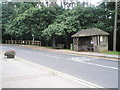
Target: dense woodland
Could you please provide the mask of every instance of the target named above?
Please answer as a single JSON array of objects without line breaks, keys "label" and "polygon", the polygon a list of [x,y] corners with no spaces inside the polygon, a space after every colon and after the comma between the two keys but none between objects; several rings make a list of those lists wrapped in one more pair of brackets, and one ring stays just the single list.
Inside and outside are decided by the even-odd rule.
[{"label": "dense woodland", "polygon": [[[114,21],[115,9],[115,4],[114,2],[110,2],[104,3],[106,2],[101,3],[97,6],[95,6],[83,3],[77,2],[72,4],[66,8],[65,7],[66,4],[57,5],[55,2],[47,2],[43,4],[44,3],[38,2],[2,2],[0,4],[2,7],[2,40],[4,44],[5,40],[32,40],[32,33],[35,37],[35,40],[39,40],[42,41],[42,45],[49,46],[54,46],[57,44],[65,44],[65,48],[69,48],[72,41],[71,35],[72,35],[82,29],[91,28],[99,28],[110,33],[109,38],[109,50],[112,50],[113,40]],[[117,35],[117,50],[120,51],[120,46],[119,48],[120,42],[120,2],[118,2],[118,8]]]}]

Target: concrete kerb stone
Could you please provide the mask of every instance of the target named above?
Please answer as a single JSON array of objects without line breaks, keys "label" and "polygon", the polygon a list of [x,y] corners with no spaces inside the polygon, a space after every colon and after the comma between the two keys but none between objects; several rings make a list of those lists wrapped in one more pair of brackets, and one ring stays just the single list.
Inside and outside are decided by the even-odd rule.
[{"label": "concrete kerb stone", "polygon": [[71,76],[67,74],[54,70],[45,66],[40,65],[36,63],[29,61],[26,60],[21,58],[16,57],[16,58],[25,63],[31,64],[36,66],[42,69],[51,73],[52,74],[64,77],[65,78],[67,78],[76,82],[84,85],[91,88],[105,88],[100,86],[87,81],[77,78],[73,76]]}]

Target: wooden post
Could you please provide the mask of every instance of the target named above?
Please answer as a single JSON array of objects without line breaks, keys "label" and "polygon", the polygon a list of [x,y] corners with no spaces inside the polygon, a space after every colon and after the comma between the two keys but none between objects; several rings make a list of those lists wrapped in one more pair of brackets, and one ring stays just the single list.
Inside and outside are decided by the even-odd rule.
[{"label": "wooden post", "polygon": [[28,40],[27,42],[26,40],[26,46],[27,44]]},{"label": "wooden post", "polygon": [[30,46],[30,42],[29,40],[29,44]]},{"label": "wooden post", "polygon": [[10,44],[10,39],[9,42],[8,44]]},{"label": "wooden post", "polygon": [[41,46],[41,40],[39,45]]},{"label": "wooden post", "polygon": [[100,36],[96,37],[98,38],[98,45],[100,45]]},{"label": "wooden post", "polygon": [[79,51],[79,38],[77,38],[76,42],[77,40],[77,46],[76,44],[77,48],[77,51]]},{"label": "wooden post", "polygon": [[32,42],[33,41],[30,41],[30,46]]},{"label": "wooden post", "polygon": [[11,40],[11,44],[13,44],[13,40]]},{"label": "wooden post", "polygon": [[13,40],[13,45],[15,42],[15,40]]},{"label": "wooden post", "polygon": [[20,44],[20,40],[19,39],[18,44]]},{"label": "wooden post", "polygon": [[38,43],[38,46],[40,46],[40,40]]},{"label": "wooden post", "polygon": [[25,41],[25,46],[27,43],[27,41]]}]

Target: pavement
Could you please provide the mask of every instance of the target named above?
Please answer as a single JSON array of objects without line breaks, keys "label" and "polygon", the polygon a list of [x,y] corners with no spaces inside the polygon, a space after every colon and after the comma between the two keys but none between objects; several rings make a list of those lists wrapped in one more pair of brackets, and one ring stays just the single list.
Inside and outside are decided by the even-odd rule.
[{"label": "pavement", "polygon": [[75,79],[75,77],[73,80],[73,77],[68,76],[64,74],[53,70],[48,68],[32,62],[28,61],[24,59],[18,58],[17,57],[14,59],[8,59],[4,57],[3,56],[0,62],[2,62],[2,73],[1,71],[2,75],[2,88],[100,88],[100,87],[95,85],[91,83],[80,80]]},{"label": "pavement", "polygon": [[113,55],[105,54],[97,52],[90,52],[84,51],[78,52],[71,50],[57,49],[52,49],[44,47],[37,46],[27,45],[23,45],[21,46],[28,47],[34,49],[40,50],[53,52],[57,52],[66,54],[70,54],[83,55],[90,56],[103,57],[105,58],[118,59],[116,60],[120,59],[120,55]]},{"label": "pavement", "polygon": [[0,89],[2,89],[2,63],[1,60],[2,62],[2,57],[0,53]]}]

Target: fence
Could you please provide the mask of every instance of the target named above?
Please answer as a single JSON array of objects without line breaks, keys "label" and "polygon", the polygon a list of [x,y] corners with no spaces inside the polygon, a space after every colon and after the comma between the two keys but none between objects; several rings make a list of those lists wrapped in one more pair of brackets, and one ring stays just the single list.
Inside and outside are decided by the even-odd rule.
[{"label": "fence", "polygon": [[6,39],[5,44],[16,44],[29,45],[34,45],[41,46],[41,41],[35,41],[23,40],[7,40]]}]

